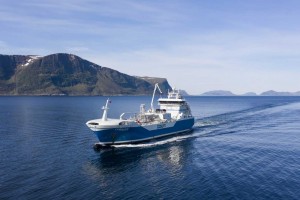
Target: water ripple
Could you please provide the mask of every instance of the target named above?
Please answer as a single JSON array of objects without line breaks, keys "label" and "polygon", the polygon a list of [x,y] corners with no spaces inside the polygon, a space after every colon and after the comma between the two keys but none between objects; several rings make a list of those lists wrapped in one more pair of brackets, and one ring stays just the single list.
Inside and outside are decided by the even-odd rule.
[{"label": "water ripple", "polygon": [[[192,133],[182,134],[171,137],[140,144],[122,145],[98,152],[93,151],[92,146],[96,141],[96,137],[91,133],[85,125],[86,121],[99,115],[99,102],[105,101],[106,97],[22,97],[18,98],[6,97],[0,99],[1,110],[0,117],[1,150],[0,175],[0,199],[94,199],[98,198],[109,199],[300,199],[299,187],[300,183],[300,131],[300,98],[284,97],[277,98],[265,97],[228,97],[220,98],[188,97],[195,116],[198,116]],[[132,110],[142,102],[147,102],[148,98],[144,97],[111,97],[119,110],[123,106]],[[117,117],[121,111],[112,109],[110,114]]]}]

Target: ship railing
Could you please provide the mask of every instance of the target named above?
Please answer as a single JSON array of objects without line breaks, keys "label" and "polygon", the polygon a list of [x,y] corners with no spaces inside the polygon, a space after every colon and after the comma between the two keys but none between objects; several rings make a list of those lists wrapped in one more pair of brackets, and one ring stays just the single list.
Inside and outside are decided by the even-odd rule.
[{"label": "ship railing", "polygon": [[136,120],[137,116],[137,113],[129,112],[125,112],[120,115],[120,120]]}]

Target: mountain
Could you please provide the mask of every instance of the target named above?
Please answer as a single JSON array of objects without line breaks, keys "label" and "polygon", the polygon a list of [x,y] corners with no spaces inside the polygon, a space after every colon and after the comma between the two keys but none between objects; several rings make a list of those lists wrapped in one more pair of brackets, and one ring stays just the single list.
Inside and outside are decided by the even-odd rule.
[{"label": "mountain", "polygon": [[[145,77],[136,76],[136,77],[144,80],[152,84],[152,85],[156,85],[154,84],[158,83],[160,88],[164,87],[165,88],[170,88],[170,86],[166,78],[161,78],[153,77],[143,76]],[[186,96],[190,95],[184,90],[180,90],[181,95]]]},{"label": "mountain", "polygon": [[235,96],[235,94],[231,93],[233,92],[222,90],[216,90],[212,91],[209,91],[202,94],[200,95],[203,96]]},{"label": "mountain", "polygon": [[290,92],[279,92],[271,90],[269,91],[267,91],[260,94],[262,96],[299,96],[300,94],[300,92],[294,92],[296,93]]},{"label": "mountain", "polygon": [[188,92],[187,92],[184,90],[180,90],[181,95],[184,96],[189,96]]},{"label": "mountain", "polygon": [[19,66],[26,62],[26,61],[30,59],[30,56],[20,56],[14,55],[8,56],[4,55],[0,55],[0,80],[9,80],[14,74],[17,66]]},{"label": "mountain", "polygon": [[296,92],[279,92],[272,90],[264,92],[259,95],[253,92],[248,92],[244,94],[240,95],[237,95],[229,91],[219,90],[215,90],[213,91],[209,91],[202,94],[200,95],[203,96],[300,96],[300,91]]},{"label": "mountain", "polygon": [[42,57],[34,56],[27,56],[15,55],[11,56],[7,55],[0,55],[0,95],[145,95],[153,93],[154,81],[160,81],[160,87],[164,93],[171,88],[166,79],[162,78],[153,78],[152,81],[141,78],[128,75],[106,67],[103,67],[83,59],[75,55],[60,53]]},{"label": "mountain", "polygon": [[149,77],[145,76],[143,77],[135,76],[136,78],[141,79],[151,84],[152,85],[156,85],[154,84],[158,83],[160,88],[162,91],[163,92],[165,93],[167,90],[171,88],[166,78]]}]

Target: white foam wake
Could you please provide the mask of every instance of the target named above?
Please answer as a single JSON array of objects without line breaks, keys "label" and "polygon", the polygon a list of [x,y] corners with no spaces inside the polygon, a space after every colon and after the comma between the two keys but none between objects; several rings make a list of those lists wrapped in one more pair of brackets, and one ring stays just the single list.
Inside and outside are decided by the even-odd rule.
[{"label": "white foam wake", "polygon": [[136,148],[147,147],[151,147],[161,145],[168,144],[166,143],[178,142],[184,140],[188,138],[195,137],[193,134],[188,134],[190,135],[178,136],[167,139],[153,142],[145,143],[132,144],[116,145],[112,145],[113,147],[118,148]]},{"label": "white foam wake", "polygon": [[177,136],[163,140],[156,141],[152,142],[144,143],[132,144],[128,144],[112,145],[113,147],[118,148],[144,148],[156,146],[162,145],[175,142],[179,142],[187,139],[190,138],[204,136],[210,133],[212,131],[202,131],[200,132],[196,132],[184,135],[178,136]]}]

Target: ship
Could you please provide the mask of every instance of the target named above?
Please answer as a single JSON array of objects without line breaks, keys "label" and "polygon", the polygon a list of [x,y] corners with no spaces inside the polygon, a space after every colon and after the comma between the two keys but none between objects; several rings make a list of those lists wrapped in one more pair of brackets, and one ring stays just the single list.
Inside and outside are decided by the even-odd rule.
[{"label": "ship", "polygon": [[154,109],[153,102],[157,90],[162,93],[157,83],[155,85],[152,97],[150,109],[146,110],[145,104],[141,104],[139,113],[132,114],[128,113],[122,113],[118,119],[114,119],[108,118],[108,113],[110,102],[108,98],[104,107],[103,105],[103,113],[102,118],[91,120],[85,123],[95,134],[100,142],[96,144],[102,147],[123,144],[130,144],[139,143],[155,139],[174,135],[176,134],[193,131],[194,119],[189,105],[178,89],[173,88],[170,92],[169,90],[167,98],[158,98],[158,104],[159,108]]}]

